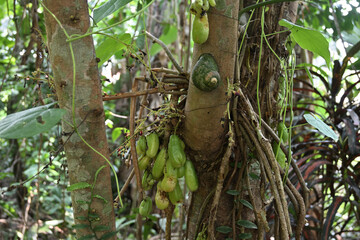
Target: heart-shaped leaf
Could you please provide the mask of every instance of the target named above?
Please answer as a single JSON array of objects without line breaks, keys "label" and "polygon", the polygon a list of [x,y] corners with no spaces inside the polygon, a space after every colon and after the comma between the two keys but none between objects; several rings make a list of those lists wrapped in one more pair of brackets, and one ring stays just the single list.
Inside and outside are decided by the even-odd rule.
[{"label": "heart-shaped leaf", "polygon": [[320,32],[310,29],[305,28],[292,23],[284,19],[283,19],[279,21],[279,25],[287,28],[291,31],[291,35],[294,40],[298,43],[301,48],[306,49],[315,53],[321,56],[326,62],[328,67],[330,64],[330,58],[329,43],[326,39]]}]

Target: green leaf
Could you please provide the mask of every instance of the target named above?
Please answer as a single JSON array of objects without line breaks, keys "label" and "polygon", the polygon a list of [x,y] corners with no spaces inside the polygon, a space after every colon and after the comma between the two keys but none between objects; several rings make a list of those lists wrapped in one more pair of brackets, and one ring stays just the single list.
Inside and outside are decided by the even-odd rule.
[{"label": "green leaf", "polygon": [[237,223],[237,225],[247,228],[252,229],[256,229],[258,228],[256,224],[250,221],[246,220],[239,220],[235,223]]},{"label": "green leaf", "polygon": [[81,229],[90,228],[90,225],[88,224],[75,224],[71,227],[74,229]]},{"label": "green leaf", "polygon": [[110,227],[105,225],[98,225],[96,226],[95,226],[93,230],[96,232],[99,231],[105,231],[110,230]]},{"label": "green leaf", "polygon": [[104,201],[104,203],[105,203],[109,202],[104,198],[101,196],[97,194],[92,197],[100,199]]},{"label": "green leaf", "polygon": [[109,239],[117,234],[117,232],[108,232],[104,234],[103,234],[100,239],[100,240],[104,240]]},{"label": "green leaf", "polygon": [[99,216],[97,213],[91,213],[91,211],[88,215],[89,219],[90,218],[96,219],[100,217]]},{"label": "green leaf", "polygon": [[100,67],[112,56],[117,52],[121,50],[131,43],[131,35],[127,33],[125,33],[121,35],[120,34],[119,38],[106,38],[104,42],[103,42],[98,46],[96,48],[96,55],[100,60],[98,64],[99,68]]},{"label": "green leaf", "polygon": [[83,236],[79,238],[78,239],[78,240],[82,240],[95,239],[96,236],[93,234],[89,235]]},{"label": "green leaf", "polygon": [[217,231],[221,233],[225,233],[224,234],[232,232],[232,228],[228,226],[220,226],[216,228],[216,232]]},{"label": "green leaf", "polygon": [[0,138],[7,138],[11,139],[22,138],[30,137],[49,130],[59,122],[62,117],[66,112],[64,109],[50,109],[50,107],[55,104],[53,103],[46,105],[37,107],[26,110],[9,115],[0,121]]},{"label": "green leaf", "polygon": [[238,235],[238,239],[251,239],[252,238],[252,234],[250,233],[241,233]]},{"label": "green leaf", "polygon": [[293,38],[299,45],[301,47],[308,50],[313,52],[321,56],[326,62],[328,67],[330,64],[330,57],[329,44],[325,37],[319,32],[314,30],[305,28],[292,23],[284,19],[283,19],[279,21],[279,25],[288,28],[291,32],[291,34]]},{"label": "green leaf", "polygon": [[240,199],[239,201],[245,206],[252,210],[253,210],[253,207],[251,203],[244,199]]},{"label": "green leaf", "polygon": [[124,128],[119,127],[115,128],[112,132],[112,141],[114,142],[119,138],[122,133],[122,129]]},{"label": "green leaf", "polygon": [[94,10],[93,20],[97,23],[103,19],[116,11],[127,4],[133,0],[109,0],[99,7]]},{"label": "green leaf", "polygon": [[239,191],[235,190],[229,190],[225,192],[230,195],[235,195],[233,196],[238,195],[241,193]]},{"label": "green leaf", "polygon": [[[92,202],[88,201],[80,200],[76,200],[76,203],[82,205],[89,204]],[[80,218],[79,220],[81,220]]]},{"label": "green leaf", "polygon": [[75,218],[82,221],[88,220],[87,219],[87,217],[83,216],[79,216]]},{"label": "green leaf", "polygon": [[259,180],[260,178],[260,176],[255,173],[251,172],[249,173],[249,177],[255,180]]},{"label": "green leaf", "polygon": [[79,183],[75,183],[71,185],[68,187],[67,188],[68,191],[72,191],[82,189],[88,188],[92,187],[92,185],[86,182],[77,182]]},{"label": "green leaf", "polygon": [[338,137],[334,131],[326,124],[320,119],[315,116],[311,114],[304,114],[304,117],[307,122],[311,125],[316,128],[323,134],[331,138],[335,141],[339,140],[338,139]]}]

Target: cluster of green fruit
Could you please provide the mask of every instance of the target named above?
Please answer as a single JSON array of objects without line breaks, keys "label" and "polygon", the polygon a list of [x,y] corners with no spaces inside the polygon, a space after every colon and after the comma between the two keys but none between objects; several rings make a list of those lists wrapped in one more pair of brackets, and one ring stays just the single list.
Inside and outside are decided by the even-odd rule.
[{"label": "cluster of green fruit", "polygon": [[[183,201],[184,197],[178,181],[179,178],[185,177],[185,182],[190,191],[196,191],[198,188],[198,180],[195,169],[192,162],[187,158],[184,150],[185,146],[184,142],[176,135],[171,135],[168,144],[168,148],[164,147],[160,148],[160,140],[157,133],[153,132],[146,136],[140,136],[136,145],[136,150],[139,157],[138,165],[140,170],[143,171],[142,186],[144,190],[150,190],[155,184],[157,181],[157,189],[155,197],[155,203],[158,209],[163,210],[169,206],[170,202],[175,205]],[[143,216],[148,216],[152,210],[152,201],[150,197],[145,197],[141,203],[139,209],[139,213]]]},{"label": "cluster of green fruit", "polygon": [[195,15],[195,18],[193,22],[192,35],[193,41],[198,44],[200,44],[204,43],[208,39],[209,31],[209,26],[207,12],[211,6],[215,8],[216,4],[215,0],[196,0],[191,4],[190,8],[190,12]]}]

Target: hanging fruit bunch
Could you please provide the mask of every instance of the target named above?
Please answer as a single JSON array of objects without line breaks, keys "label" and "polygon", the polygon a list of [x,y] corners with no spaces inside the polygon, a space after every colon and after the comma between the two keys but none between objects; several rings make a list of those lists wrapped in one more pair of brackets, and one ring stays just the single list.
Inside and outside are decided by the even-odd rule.
[{"label": "hanging fruit bunch", "polygon": [[[170,202],[174,205],[183,201],[184,197],[179,184],[179,179],[185,176],[185,182],[190,191],[196,191],[198,188],[198,180],[195,169],[191,161],[186,156],[185,151],[185,143],[180,138],[180,137],[174,134],[170,136],[168,144],[160,145],[161,140],[156,132],[152,132],[146,136],[140,136],[136,144],[136,149],[139,160],[138,165],[140,170],[143,171],[142,186],[144,190],[151,190],[157,181],[156,188],[155,203],[158,209],[163,210],[169,206]],[[143,216],[147,217],[152,212],[152,203],[150,197],[145,197],[139,207],[139,213]]]},{"label": "hanging fruit bunch", "polygon": [[190,12],[195,16],[193,23],[192,34],[193,41],[198,44],[202,44],[206,42],[208,38],[209,34],[209,26],[207,12],[211,6],[215,8],[216,4],[215,0],[196,0],[191,4],[190,8]]}]

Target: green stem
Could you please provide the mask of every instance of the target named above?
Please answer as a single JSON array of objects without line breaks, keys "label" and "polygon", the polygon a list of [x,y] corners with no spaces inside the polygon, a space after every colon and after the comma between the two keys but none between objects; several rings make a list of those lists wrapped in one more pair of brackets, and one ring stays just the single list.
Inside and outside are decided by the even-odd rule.
[{"label": "green stem", "polygon": [[257,90],[256,88],[257,96],[258,114],[259,114],[260,122],[259,127],[261,127],[261,113],[260,98],[260,94],[259,90],[260,86],[260,75],[261,63],[261,59],[263,43],[263,39],[265,34],[264,33],[264,8],[262,11],[261,22],[261,26],[262,30],[260,40],[260,44],[259,57],[257,73]]}]

